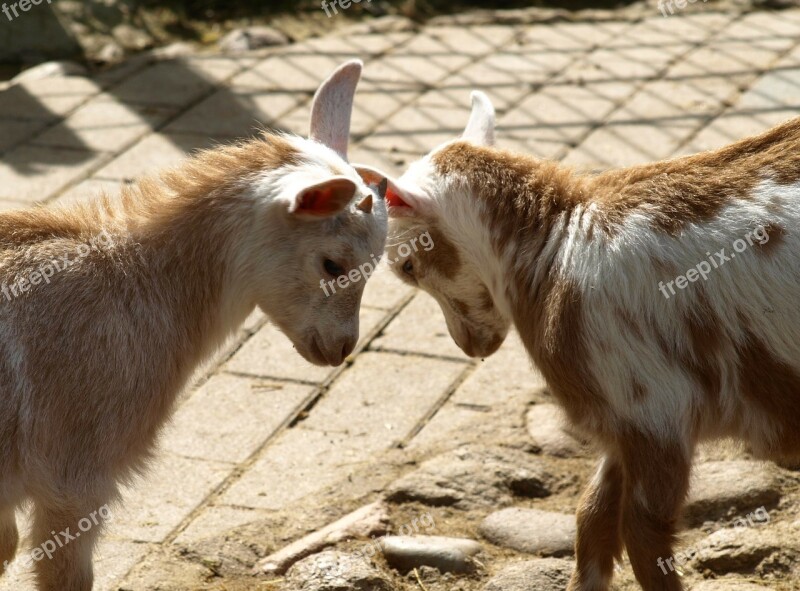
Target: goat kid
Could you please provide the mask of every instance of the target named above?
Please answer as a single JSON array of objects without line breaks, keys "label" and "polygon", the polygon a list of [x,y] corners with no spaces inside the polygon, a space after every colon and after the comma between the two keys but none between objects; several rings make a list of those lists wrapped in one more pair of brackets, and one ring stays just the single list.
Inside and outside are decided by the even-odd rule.
[{"label": "goat kid", "polygon": [[[657,559],[670,556],[696,445],[700,440],[732,436],[744,441],[762,458],[792,457],[800,451],[800,238],[791,231],[800,226],[800,118],[720,150],[591,176],[579,176],[557,164],[493,148],[495,111],[485,94],[474,93],[472,114],[462,139],[439,147],[389,184],[389,260],[399,257],[392,245],[405,235],[429,231],[437,247],[428,252],[416,252],[392,266],[401,279],[430,293],[441,305],[453,340],[470,356],[488,356],[498,349],[512,324],[570,421],[598,444],[605,456],[578,509],[577,566],[569,587],[571,591],[608,590],[615,561],[625,547],[638,580],[646,591],[680,591],[678,573],[663,573]],[[729,259],[702,276],[686,272],[720,251]],[[666,298],[660,288],[685,272],[692,283]],[[380,171],[356,166],[371,183],[385,177]],[[760,237],[741,250],[736,242],[754,234]]]},{"label": "goat kid", "polygon": [[[104,198],[90,204],[0,214],[0,283],[18,286],[17,297],[0,297],[0,565],[12,561],[19,540],[13,512],[25,499],[33,502],[33,545],[51,539],[51,532],[78,531],[78,523],[118,496],[118,485],[144,469],[178,394],[195,368],[226,340],[258,305],[282,330],[306,359],[320,365],[339,365],[353,349],[358,337],[358,315],[364,281],[326,297],[319,288],[320,279],[348,272],[383,250],[387,223],[385,201],[375,197],[346,160],[352,101],[361,70],[360,61],[343,65],[320,88],[313,102],[310,139],[265,133],[262,138],[204,152],[157,180],[146,180],[124,190],[119,200]],[[91,556],[99,528],[92,528],[34,565],[40,591],[89,591],[94,583]],[[36,272],[58,259],[71,260],[69,265],[35,284]]]}]

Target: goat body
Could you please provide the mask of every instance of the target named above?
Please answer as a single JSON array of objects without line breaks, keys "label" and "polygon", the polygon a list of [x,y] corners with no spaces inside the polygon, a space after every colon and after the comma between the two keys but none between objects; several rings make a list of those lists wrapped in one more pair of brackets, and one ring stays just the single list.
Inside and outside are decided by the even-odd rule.
[{"label": "goat body", "polygon": [[[595,441],[605,454],[599,471],[583,496],[578,512],[577,565],[570,591],[608,590],[615,560],[626,547],[635,575],[646,591],[677,591],[682,588],[677,573],[659,568],[658,561],[673,556],[672,543],[689,483],[693,451],[703,439],[733,437],[746,442],[758,457],[775,459],[800,456],[800,238],[794,229],[800,227],[800,119],[717,151],[589,176],[578,176],[563,166],[492,148],[493,112],[479,96],[464,140],[447,144],[412,166],[400,180],[390,182],[390,239],[435,227],[437,248],[394,265],[405,279],[430,292],[442,306],[452,335],[468,354],[491,355],[512,323],[570,421]],[[361,169],[366,179],[377,173]]]}]

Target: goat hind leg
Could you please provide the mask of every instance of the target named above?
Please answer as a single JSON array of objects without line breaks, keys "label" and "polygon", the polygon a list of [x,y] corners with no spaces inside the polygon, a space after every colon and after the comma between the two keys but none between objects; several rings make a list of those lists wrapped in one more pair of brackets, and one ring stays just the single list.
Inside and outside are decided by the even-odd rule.
[{"label": "goat hind leg", "polygon": [[48,499],[48,502],[35,502],[33,536],[34,547],[43,551],[44,555],[35,565],[35,572],[39,591],[91,591],[93,584],[92,553],[102,525],[99,521],[93,523],[90,518],[97,515],[96,509],[102,506],[102,502],[91,505],[84,503],[55,503]]},{"label": "goat hind leg", "polygon": [[[624,466],[626,471],[622,521],[623,540],[633,569],[637,579],[644,591],[682,591],[683,587],[678,574],[670,561],[673,554],[673,545],[682,504],[688,491],[691,466],[691,457],[677,443],[672,445],[654,441],[643,436],[637,437],[633,436],[625,451]],[[666,569],[665,563],[671,567]]]},{"label": "goat hind leg", "polygon": [[620,557],[622,550],[622,540],[620,528],[622,495],[623,491],[623,470],[617,459],[608,454],[601,463],[594,478],[580,500],[577,516],[578,532],[575,546],[577,565],[569,585],[569,591],[607,591],[613,574],[614,560]]},{"label": "goat hind leg", "polygon": [[15,516],[15,512],[13,507],[2,507],[0,510],[0,577],[6,571],[7,567],[13,560],[16,553],[19,541],[19,536]]}]

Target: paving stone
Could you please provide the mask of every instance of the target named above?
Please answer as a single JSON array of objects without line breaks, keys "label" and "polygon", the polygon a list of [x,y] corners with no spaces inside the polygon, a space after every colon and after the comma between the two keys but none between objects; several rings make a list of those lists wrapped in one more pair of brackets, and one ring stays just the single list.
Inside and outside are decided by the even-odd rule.
[{"label": "paving stone", "polygon": [[9,211],[22,209],[27,208],[29,204],[22,202],[0,199],[0,211]]},{"label": "paving stone", "polygon": [[[302,358],[290,341],[276,326],[270,323],[262,327],[223,367],[224,371],[261,377],[296,380],[309,383],[321,383],[336,371],[336,368],[316,366]],[[371,337],[372,333],[382,321],[386,313],[385,311],[366,308],[360,310],[360,339],[352,355],[357,355]]]},{"label": "paving stone", "polygon": [[331,57],[337,60],[337,65],[344,61],[358,57],[368,61],[373,57],[392,51],[412,51],[413,49],[407,42],[417,37],[403,31],[398,32],[378,33],[364,33],[356,32],[351,34],[314,37],[292,45],[286,48],[284,55],[290,56],[301,55],[323,55]]},{"label": "paving stone", "polygon": [[176,538],[174,544],[181,546],[193,545],[206,540],[224,535],[232,530],[266,518],[270,513],[255,509],[213,504],[204,508],[200,514],[196,516]]},{"label": "paving stone", "polygon": [[567,458],[581,455],[582,451],[580,442],[563,429],[567,422],[563,412],[556,404],[537,404],[530,408],[526,417],[527,429],[533,444],[545,454],[557,457]]},{"label": "paving stone", "polygon": [[498,351],[492,356],[479,364],[444,405],[406,447],[411,450],[435,448],[444,444],[451,446],[474,440],[476,433],[485,428],[497,431],[503,423],[511,418],[510,413],[515,415],[517,406],[524,408],[529,402],[529,392],[540,389],[543,383],[541,377],[531,366],[529,359],[516,334],[512,332]]},{"label": "paving stone", "polygon": [[352,368],[340,376],[327,394],[315,407],[303,424],[305,428],[328,432],[344,433],[359,441],[368,449],[383,449],[388,441],[402,441],[435,404],[442,394],[456,382],[464,369],[464,364],[427,358],[410,358],[406,356],[366,352],[358,356]]},{"label": "paving stone", "polygon": [[80,181],[107,159],[105,155],[83,150],[76,150],[37,146],[22,145],[4,155],[0,167],[0,199],[25,202],[31,204],[44,202],[56,195],[69,185]]},{"label": "paving stone", "polygon": [[410,364],[406,356],[371,353],[362,353],[357,357],[352,369],[341,376],[311,411],[308,418],[279,436],[247,472],[223,494],[220,502],[228,505],[269,509],[280,509],[334,483],[349,473],[348,466],[365,461],[377,452],[388,449],[407,435],[431,409],[437,399],[452,383],[461,371],[461,364],[432,359],[419,358]]},{"label": "paving stone", "polygon": [[692,154],[703,151],[717,149],[741,139],[762,133],[775,126],[797,117],[797,110],[770,110],[754,113],[738,113],[735,109],[731,111],[717,118],[701,131],[685,146],[679,150],[679,154]]},{"label": "paving stone", "polygon": [[245,461],[285,424],[312,394],[312,387],[261,379],[240,377],[229,375],[216,375],[182,403],[162,438],[162,448],[179,456],[224,462],[239,463]]},{"label": "paving stone", "polygon": [[770,71],[764,75],[743,94],[735,107],[741,110],[754,110],[797,109],[800,104],[800,69]]},{"label": "paving stone", "polygon": [[185,106],[199,99],[213,89],[214,83],[208,74],[199,71],[178,60],[158,63],[147,68],[127,78],[119,84],[110,88],[108,92],[124,102],[175,107]]},{"label": "paving stone", "polygon": [[724,36],[741,40],[773,39],[777,37],[785,37],[796,41],[797,29],[797,22],[790,19],[778,18],[770,18],[770,13],[753,13],[744,15],[738,20],[724,30]]},{"label": "paving stone", "polygon": [[451,399],[455,403],[472,407],[491,406],[499,401],[521,394],[528,394],[541,389],[545,384],[544,379],[535,368],[517,333],[512,330],[501,348],[492,356],[481,362],[476,369],[460,386]]},{"label": "paving stone", "polygon": [[467,357],[458,347],[452,339],[448,331],[443,313],[435,300],[426,293],[419,292],[409,304],[391,322],[384,330],[382,334],[369,346],[373,349],[397,351],[426,354],[452,358],[465,361]]},{"label": "paving stone", "polygon": [[669,78],[689,78],[701,76],[742,76],[741,80],[743,84],[748,80],[752,80],[760,70],[768,68],[777,58],[782,51],[788,49],[792,44],[780,41],[776,44],[763,42],[758,45],[747,42],[717,42],[697,48],[675,63],[669,70]]},{"label": "paving stone", "polygon": [[562,142],[575,142],[587,133],[591,126],[604,119],[616,108],[617,102],[634,91],[634,86],[626,83],[598,83],[583,86],[563,85],[553,85],[533,94],[498,120],[498,125],[506,132],[515,137],[528,138],[531,132],[540,128],[553,128],[562,132]]},{"label": "paving stone", "polygon": [[33,143],[39,145],[98,151],[117,152],[161,125],[173,112],[169,109],[147,106],[145,107],[121,103],[106,95],[101,95],[79,108],[62,122],[35,138]]},{"label": "paving stone", "polygon": [[234,470],[235,465],[180,457],[161,451],[143,478],[135,480],[133,484],[124,488],[122,494],[122,507],[116,510],[109,531],[110,536],[137,542],[161,542],[183,522]]},{"label": "paving stone", "polygon": [[318,494],[320,490],[335,483],[338,479],[345,478],[348,471],[347,466],[366,461],[371,455],[370,450],[365,450],[359,441],[347,435],[333,432],[324,433],[299,427],[295,427],[283,433],[271,444],[253,466],[221,496],[219,502],[225,505],[248,508],[279,510],[312,494]]},{"label": "paving stone", "polygon": [[646,123],[609,123],[594,131],[576,148],[563,159],[564,164],[579,166],[590,169],[599,169],[632,166],[666,158],[672,154],[686,141],[701,122],[691,117],[675,117],[654,124]]},{"label": "paving stone", "polygon": [[573,515],[521,508],[508,508],[493,513],[486,517],[481,524],[479,530],[482,536],[496,545],[531,554],[538,554],[543,556],[562,557],[573,555],[576,533],[576,521]]},{"label": "paving stone", "polygon": [[507,567],[489,580],[482,591],[563,591],[567,585],[573,569],[573,564],[567,560],[552,558],[545,558],[517,563]]},{"label": "paving stone", "polygon": [[[119,591],[119,581],[124,578],[133,567],[150,552],[154,550],[154,545],[105,538],[100,541],[94,555],[94,562],[95,580],[93,590],[98,591]],[[23,591],[21,588],[16,591]]]},{"label": "paving stone", "polygon": [[65,78],[47,78],[24,82],[14,85],[0,93],[0,112],[4,118],[16,118],[52,121],[64,116],[101,91],[101,87],[97,82],[90,79],[79,77],[67,77]]},{"label": "paving stone", "polygon": [[725,517],[735,517],[763,507],[769,510],[777,504],[781,497],[780,488],[774,468],[767,464],[749,461],[715,461],[697,465],[695,471],[685,512],[686,519],[691,524],[699,524],[706,520],[714,520]]},{"label": "paving stone", "polygon": [[213,147],[226,142],[221,139],[193,134],[171,133],[157,133],[149,135],[96,172],[95,177],[106,179],[132,180],[153,175],[179,164],[186,160],[193,152]]},{"label": "paving stone", "polygon": [[90,178],[69,189],[58,196],[55,202],[62,204],[68,204],[78,202],[84,202],[96,199],[102,194],[110,196],[117,196],[125,184],[119,181]]},{"label": "paving stone", "polygon": [[0,119],[0,153],[5,152],[19,144],[34,136],[40,131],[46,127],[47,122],[43,120],[24,120]]},{"label": "paving stone", "polygon": [[433,567],[444,573],[468,573],[476,570],[476,563],[470,558],[481,552],[482,548],[480,544],[472,540],[459,538],[451,538],[439,536],[388,536],[380,540],[380,544],[387,562],[394,568],[404,573],[423,566]]},{"label": "paving stone", "polygon": [[342,591],[365,590],[374,591],[396,591],[388,577],[361,557],[336,551],[327,551],[312,556],[301,561],[291,568],[287,574],[286,579],[291,588],[300,591]]},{"label": "paving stone", "polygon": [[453,506],[466,509],[481,507],[496,507],[511,504],[515,496],[531,498],[547,497],[558,485],[557,480],[548,470],[542,460],[525,452],[506,448],[469,445],[426,461],[416,470],[400,478],[389,486],[387,498],[393,502],[418,502],[431,506]]},{"label": "paving stone", "polygon": [[168,133],[179,132],[200,134],[208,136],[231,138],[255,136],[264,127],[278,127],[283,116],[309,98],[295,93],[279,92],[266,93],[245,88],[220,89],[165,127],[164,131]]},{"label": "paving stone", "polygon": [[615,82],[640,83],[655,76],[677,55],[683,50],[679,47],[669,46],[657,47],[604,48],[596,49],[573,65],[556,79],[557,81],[584,82]]}]

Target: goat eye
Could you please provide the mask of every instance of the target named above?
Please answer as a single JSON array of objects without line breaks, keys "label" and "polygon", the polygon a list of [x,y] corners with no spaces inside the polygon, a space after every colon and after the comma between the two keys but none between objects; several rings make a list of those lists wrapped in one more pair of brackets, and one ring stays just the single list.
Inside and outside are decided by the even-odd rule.
[{"label": "goat eye", "polygon": [[408,275],[413,276],[413,264],[411,260],[409,259],[410,260],[406,260],[402,267],[403,272],[407,274]]},{"label": "goat eye", "polygon": [[339,265],[329,259],[325,259],[323,264],[325,271],[329,274],[334,277],[338,277],[345,274],[344,269]]}]

